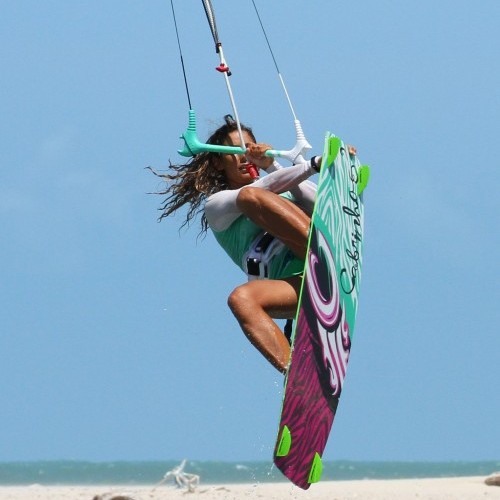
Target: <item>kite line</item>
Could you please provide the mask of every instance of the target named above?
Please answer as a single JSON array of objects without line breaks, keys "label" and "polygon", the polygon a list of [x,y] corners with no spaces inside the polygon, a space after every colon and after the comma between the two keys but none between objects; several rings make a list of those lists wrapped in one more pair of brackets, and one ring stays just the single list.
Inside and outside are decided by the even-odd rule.
[{"label": "kite line", "polygon": [[[208,144],[202,142],[197,138],[196,113],[192,107],[179,33],[173,0],[171,0],[171,6],[184,79],[189,108],[189,116],[188,127],[180,137],[184,142],[183,148],[178,151],[181,156],[191,157],[204,152],[210,152],[232,154],[244,154],[246,150],[242,147]],[[287,159],[293,163],[304,161],[304,155],[311,147],[304,135],[300,122],[297,117],[275,57],[260,15],[254,0],[252,0],[253,5],[265,38],[286,97],[293,116],[296,134],[296,144],[291,150],[266,150],[266,156],[281,157]],[[203,5],[212,34],[214,40],[216,52],[219,56],[219,64],[216,68],[224,77],[242,146],[244,142],[239,116],[229,78],[232,75],[224,55],[219,37],[214,11],[211,0],[202,0]]]}]

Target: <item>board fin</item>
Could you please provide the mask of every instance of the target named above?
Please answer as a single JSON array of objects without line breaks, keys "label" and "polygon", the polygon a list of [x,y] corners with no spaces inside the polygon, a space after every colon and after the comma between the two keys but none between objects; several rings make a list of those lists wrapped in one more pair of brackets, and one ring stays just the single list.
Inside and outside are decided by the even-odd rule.
[{"label": "board fin", "polygon": [[308,483],[314,483],[318,482],[321,478],[323,467],[321,456],[316,452],[314,458],[312,462],[308,479]]},{"label": "board fin", "polygon": [[290,450],[291,446],[292,439],[291,437],[291,433],[287,425],[284,425],[282,429],[281,436],[277,448],[276,452],[276,456],[281,457],[287,456]]},{"label": "board fin", "polygon": [[340,150],[341,146],[341,140],[337,137],[331,136],[328,141],[326,161],[326,165],[324,167],[328,168],[335,160]]},{"label": "board fin", "polygon": [[358,174],[358,179],[357,194],[361,196],[361,194],[368,184],[368,183],[370,176],[370,169],[368,165],[363,165],[359,167]]}]

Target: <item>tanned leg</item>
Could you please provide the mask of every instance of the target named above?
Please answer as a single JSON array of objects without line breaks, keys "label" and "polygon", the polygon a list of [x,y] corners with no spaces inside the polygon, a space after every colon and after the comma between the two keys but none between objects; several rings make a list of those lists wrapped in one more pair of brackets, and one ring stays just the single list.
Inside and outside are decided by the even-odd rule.
[{"label": "tanned leg", "polygon": [[246,187],[238,193],[237,203],[238,207],[247,217],[264,230],[268,232],[283,242],[295,255],[301,259],[305,259],[306,256],[310,219],[301,209],[288,200],[276,194],[261,188]]},{"label": "tanned leg", "polygon": [[301,281],[301,277],[294,277],[283,280],[257,280],[246,283],[236,288],[229,297],[228,304],[245,334],[251,342],[265,357],[276,368],[282,373],[286,372],[290,356],[290,346],[284,334],[272,318],[293,318],[296,311]]}]

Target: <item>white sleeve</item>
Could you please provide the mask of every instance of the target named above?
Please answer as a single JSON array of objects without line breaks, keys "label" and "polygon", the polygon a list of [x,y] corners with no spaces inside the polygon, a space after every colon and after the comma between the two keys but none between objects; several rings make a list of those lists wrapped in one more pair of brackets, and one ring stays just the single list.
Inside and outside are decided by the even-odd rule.
[{"label": "white sleeve", "polygon": [[238,194],[240,190],[228,190],[220,191],[210,196],[205,203],[205,213],[208,223],[212,230],[218,232],[227,229],[241,214],[241,212],[237,206],[236,202]]},{"label": "white sleeve", "polygon": [[291,191],[304,181],[317,172],[312,167],[310,161],[302,163],[285,168],[283,168],[276,162],[272,165],[277,169],[248,186],[255,187],[260,187],[266,189],[275,193],[280,194],[287,191]]},{"label": "white sleeve", "polygon": [[[295,203],[302,208],[308,215],[312,215],[317,191],[317,184],[309,180],[305,180],[289,190],[294,198]],[[268,173],[274,172],[281,169],[285,168],[275,160],[271,166],[267,170]]]},{"label": "white sleeve", "polygon": [[[221,191],[210,196],[205,205],[205,214],[210,227],[215,231],[221,231],[228,228],[242,213],[237,206],[237,197],[241,189],[245,189],[247,185],[239,189]],[[288,191],[292,192],[309,177],[316,173],[309,161],[286,168],[280,168],[247,186],[250,187],[258,187],[279,194]],[[306,190],[311,193],[312,189]]]}]

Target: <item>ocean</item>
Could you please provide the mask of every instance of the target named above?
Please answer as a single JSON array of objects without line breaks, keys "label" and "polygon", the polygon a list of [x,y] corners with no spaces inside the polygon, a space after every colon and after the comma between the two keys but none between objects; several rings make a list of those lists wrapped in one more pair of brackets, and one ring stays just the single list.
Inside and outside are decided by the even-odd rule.
[{"label": "ocean", "polygon": [[[180,461],[138,461],[94,462],[61,460],[56,461],[14,462],[0,463],[0,485],[29,485],[33,484],[52,485],[88,485],[105,484],[126,485],[159,484],[168,471],[179,465]],[[459,461],[447,462],[368,462],[339,460],[324,463],[322,480],[387,479],[473,476],[486,476],[500,470],[500,461],[463,462]],[[185,472],[199,475],[201,484],[255,483],[287,481],[271,462],[250,462],[188,461],[185,467]]]}]

